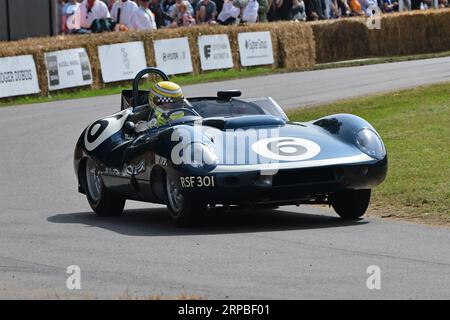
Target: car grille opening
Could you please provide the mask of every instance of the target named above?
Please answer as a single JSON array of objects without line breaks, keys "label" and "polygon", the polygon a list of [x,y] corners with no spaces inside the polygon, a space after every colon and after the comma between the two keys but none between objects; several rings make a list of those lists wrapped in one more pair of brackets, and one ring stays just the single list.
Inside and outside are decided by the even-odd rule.
[{"label": "car grille opening", "polygon": [[273,186],[281,186],[292,185],[305,184],[327,182],[332,182],[336,181],[335,171],[334,168],[309,168],[307,169],[302,169],[284,170],[277,173],[274,177],[273,182]]}]

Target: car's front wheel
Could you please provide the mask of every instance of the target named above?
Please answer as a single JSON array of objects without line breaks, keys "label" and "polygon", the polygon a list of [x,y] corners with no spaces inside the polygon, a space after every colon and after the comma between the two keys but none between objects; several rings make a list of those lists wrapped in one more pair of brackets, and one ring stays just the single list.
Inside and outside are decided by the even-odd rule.
[{"label": "car's front wheel", "polygon": [[173,221],[175,221],[179,226],[184,227],[191,227],[199,225],[201,222],[207,207],[207,205],[200,201],[196,201],[187,196],[182,194],[181,190],[179,185],[171,174],[167,173],[165,187],[166,185],[166,203],[169,210],[169,213]]},{"label": "car's front wheel", "polygon": [[103,217],[117,216],[122,214],[126,200],[122,197],[121,197],[107,189],[104,184],[101,177],[98,164],[95,160],[88,158],[85,163],[85,188],[87,199],[91,207],[96,214]]},{"label": "car's front wheel", "polygon": [[354,190],[350,189],[344,189],[346,190],[341,190],[331,195],[330,200],[331,200],[331,204],[336,213],[342,218],[348,220],[353,220],[358,218],[364,215],[369,205],[371,194],[371,189]]}]

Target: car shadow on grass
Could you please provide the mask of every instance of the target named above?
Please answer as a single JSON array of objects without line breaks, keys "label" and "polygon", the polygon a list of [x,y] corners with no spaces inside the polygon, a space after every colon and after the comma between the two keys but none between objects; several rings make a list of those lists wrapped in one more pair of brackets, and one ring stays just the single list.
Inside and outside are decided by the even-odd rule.
[{"label": "car shadow on grass", "polygon": [[150,208],[143,209],[126,210],[123,216],[106,218],[97,217],[93,212],[66,213],[53,215],[47,218],[48,222],[66,224],[79,224],[109,230],[120,234],[134,236],[165,236],[215,234],[225,234],[259,232],[319,229],[362,225],[367,224],[368,220],[345,221],[339,218],[322,214],[309,214],[301,212],[293,212],[285,209],[271,210],[251,209],[226,211],[222,209],[209,210],[204,220],[200,226],[192,228],[180,228],[173,223],[168,215],[167,208]]}]

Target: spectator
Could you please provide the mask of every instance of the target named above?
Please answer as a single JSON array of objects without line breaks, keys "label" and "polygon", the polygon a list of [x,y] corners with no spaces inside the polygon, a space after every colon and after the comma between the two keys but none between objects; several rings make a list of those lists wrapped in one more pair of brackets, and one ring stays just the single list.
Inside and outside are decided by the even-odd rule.
[{"label": "spectator", "polygon": [[215,23],[215,18],[217,14],[216,4],[212,1],[208,0],[200,0],[197,5],[197,21],[202,24],[205,23],[211,24]]},{"label": "spectator", "polygon": [[263,23],[266,22],[267,22],[267,15],[269,7],[268,0],[258,0],[259,7],[258,12],[258,21]]},{"label": "spectator", "polygon": [[258,18],[259,3],[255,0],[249,0],[242,13],[242,22],[249,23],[256,23]]},{"label": "spectator", "polygon": [[361,8],[363,12],[366,16],[370,16],[374,13],[372,13],[372,8],[378,5],[376,0],[359,0],[360,4],[361,4]]},{"label": "spectator", "polygon": [[398,10],[398,2],[394,0],[383,0],[383,6],[384,10],[383,11],[387,13],[390,13]]},{"label": "spectator", "polygon": [[329,3],[329,8],[328,15],[329,19],[335,19],[340,17],[341,15],[338,4],[338,1],[336,0],[330,0]]},{"label": "spectator", "polygon": [[[420,5],[422,1],[423,0],[411,0],[411,10],[418,10],[420,9]],[[383,8],[383,6],[378,6],[381,8]]]},{"label": "spectator", "polygon": [[[132,29],[132,18],[134,11],[137,7],[136,3],[134,1],[126,0],[122,0],[115,2],[111,10],[111,18],[121,25],[125,25],[128,29]],[[120,22],[119,19],[119,8],[120,10]]]},{"label": "spectator", "polygon": [[351,10],[351,14],[355,16],[359,16],[364,15],[362,8],[358,0],[348,0],[348,4]]},{"label": "spectator", "polygon": [[[180,25],[181,19],[181,10],[186,9],[184,17],[185,17],[185,20],[189,16],[193,17],[194,15],[194,10],[192,7],[190,2],[186,0],[175,0],[175,2],[169,9],[168,14],[172,20],[171,27],[176,27],[184,25],[181,23]],[[183,9],[182,8],[181,4],[183,4],[185,8]]]},{"label": "spectator", "polygon": [[164,26],[170,26],[172,22],[173,19],[172,18],[170,15],[170,10],[171,6],[175,3],[175,0],[162,0],[160,5],[161,7],[161,11],[163,16]]},{"label": "spectator", "polygon": [[219,11],[220,13],[223,7],[224,1],[224,0],[213,0],[216,5],[216,10],[217,14]]},{"label": "spectator", "polygon": [[97,19],[106,19],[110,17],[109,13],[108,8],[104,2],[97,0],[84,0],[80,5],[80,24],[81,28],[85,29],[89,29],[91,26],[93,21]]},{"label": "spectator", "polygon": [[152,12],[154,15],[157,28],[160,28],[164,26],[164,22],[163,15],[161,8],[161,6],[159,0],[151,0],[150,5],[149,3],[149,8]]},{"label": "spectator", "polygon": [[323,12],[322,3],[320,0],[305,0],[305,10],[307,17],[308,20],[321,20],[325,19],[324,10]]},{"label": "spectator", "polygon": [[107,6],[110,13],[112,9],[114,4],[116,3],[116,0],[102,0]]},{"label": "spectator", "polygon": [[150,0],[138,0],[139,7],[135,8],[132,18],[132,29],[141,31],[144,30],[152,30],[156,29],[156,25],[154,16],[152,12],[148,8]]},{"label": "spectator", "polygon": [[196,17],[196,11],[197,5],[199,1],[200,0],[188,0],[190,3],[194,11],[194,17]]},{"label": "spectator", "polygon": [[423,0],[424,9],[426,10],[430,8],[433,8],[434,4],[432,3],[435,1],[431,0]]},{"label": "spectator", "polygon": [[240,9],[235,6],[234,7],[233,0],[225,0],[223,4],[222,10],[220,12],[217,18],[217,22],[222,25],[228,25],[236,23],[237,20],[240,14]]},{"label": "spectator", "polygon": [[193,11],[191,6],[189,2],[188,1],[184,1],[179,4],[179,6],[177,10],[177,26],[182,26],[186,27],[191,26],[196,24],[195,18],[193,16]]},{"label": "spectator", "polygon": [[290,20],[291,20],[292,15],[292,11],[293,1],[291,0],[273,0],[271,1],[269,0],[269,10],[267,16],[268,21]]},{"label": "spectator", "polygon": [[[337,0],[338,7],[341,13],[341,16],[349,16],[351,13],[351,9],[348,4],[347,1],[348,0]],[[379,0],[382,1],[384,0]]]},{"label": "spectator", "polygon": [[293,0],[292,15],[292,19],[296,21],[306,21],[307,17],[306,16],[305,6],[303,0]]},{"label": "spectator", "polygon": [[329,0],[320,0],[321,7],[324,19],[329,19],[330,15],[329,14],[330,6],[329,2],[331,1]]},{"label": "spectator", "polygon": [[186,8],[186,12],[189,16],[193,17],[194,15],[194,11],[189,1],[185,0],[175,0],[175,2],[169,9],[167,13],[167,14],[171,19],[172,20],[171,27],[175,27],[179,25],[178,22],[180,14],[181,4],[183,4]]},{"label": "spectator", "polygon": [[403,9],[404,11],[408,11],[412,10],[411,0],[402,0],[403,2]]}]

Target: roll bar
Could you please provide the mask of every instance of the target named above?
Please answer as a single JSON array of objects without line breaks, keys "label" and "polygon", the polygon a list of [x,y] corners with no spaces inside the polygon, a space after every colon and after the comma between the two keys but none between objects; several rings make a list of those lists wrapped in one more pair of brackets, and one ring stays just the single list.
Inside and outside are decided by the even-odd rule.
[{"label": "roll bar", "polygon": [[136,105],[139,100],[139,84],[141,79],[146,75],[152,73],[159,75],[164,81],[169,81],[167,74],[166,74],[160,69],[152,67],[148,67],[140,71],[135,77],[133,81],[133,97],[132,106],[133,110],[137,105]]}]

